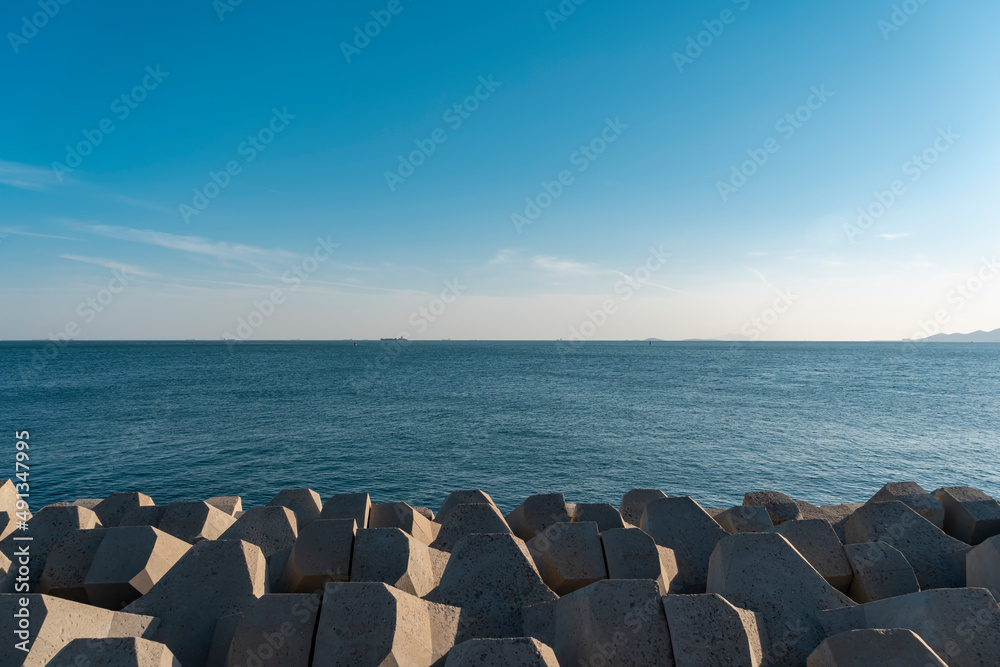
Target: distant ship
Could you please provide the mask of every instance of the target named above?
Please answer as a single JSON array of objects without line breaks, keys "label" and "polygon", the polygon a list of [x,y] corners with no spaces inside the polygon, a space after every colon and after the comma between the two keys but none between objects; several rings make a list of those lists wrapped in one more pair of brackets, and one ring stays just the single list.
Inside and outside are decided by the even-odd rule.
[{"label": "distant ship", "polygon": [[400,337],[396,338],[382,338],[379,340],[384,341],[397,341],[406,342],[406,341],[405,337]]}]

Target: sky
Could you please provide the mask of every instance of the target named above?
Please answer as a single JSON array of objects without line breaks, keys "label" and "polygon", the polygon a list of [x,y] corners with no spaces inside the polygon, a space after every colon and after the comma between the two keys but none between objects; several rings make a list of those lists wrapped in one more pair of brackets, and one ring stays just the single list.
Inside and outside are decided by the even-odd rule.
[{"label": "sky", "polygon": [[10,0],[0,10],[0,66],[9,102],[0,108],[0,339],[352,339],[404,336],[410,339],[585,339],[895,340],[1000,327],[1000,198],[998,3],[932,0],[766,3],[759,0],[647,3],[529,0],[505,5],[414,0],[280,3],[197,0],[151,3]]}]

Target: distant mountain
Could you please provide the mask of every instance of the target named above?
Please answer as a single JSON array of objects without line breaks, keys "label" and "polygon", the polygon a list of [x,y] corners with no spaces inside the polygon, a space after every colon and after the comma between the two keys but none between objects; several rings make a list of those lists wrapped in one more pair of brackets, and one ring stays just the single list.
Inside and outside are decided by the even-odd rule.
[{"label": "distant mountain", "polygon": [[957,343],[1000,343],[1000,329],[990,331],[977,331],[972,333],[962,334],[939,334],[917,340],[916,342]]}]

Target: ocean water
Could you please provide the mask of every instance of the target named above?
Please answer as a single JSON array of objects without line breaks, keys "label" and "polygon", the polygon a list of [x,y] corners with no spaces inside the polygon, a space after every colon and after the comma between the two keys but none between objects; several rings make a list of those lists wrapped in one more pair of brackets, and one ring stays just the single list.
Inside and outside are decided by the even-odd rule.
[{"label": "ocean water", "polygon": [[863,502],[887,481],[916,480],[927,489],[967,483],[1000,498],[1000,345],[761,343],[588,343],[570,348],[555,342],[489,342],[179,343],[78,343],[61,348],[37,343],[0,343],[1,477],[14,473],[15,431],[30,431],[31,506],[140,489],[159,503],[239,493],[249,505],[262,504],[282,488],[309,486],[326,498],[338,492],[369,491],[375,501],[399,500],[436,509],[449,490],[480,487],[488,491],[506,512],[532,493],[563,491],[570,502],[619,502],[623,492],[636,487],[659,487],[669,495],[690,495],[707,507],[738,505],[747,490],[774,489],[813,503]]}]

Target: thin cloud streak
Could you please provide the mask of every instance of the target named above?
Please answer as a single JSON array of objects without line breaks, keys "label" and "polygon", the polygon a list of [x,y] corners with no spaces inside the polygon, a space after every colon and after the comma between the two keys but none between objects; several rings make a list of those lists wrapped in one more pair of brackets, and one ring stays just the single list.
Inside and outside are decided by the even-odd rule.
[{"label": "thin cloud streak", "polygon": [[118,240],[150,245],[192,254],[213,257],[221,261],[237,261],[255,265],[260,262],[268,262],[291,261],[297,258],[296,254],[278,249],[266,249],[244,244],[233,244],[201,237],[178,235],[152,230],[140,230],[122,227],[103,225],[91,225],[84,228],[97,235]]},{"label": "thin cloud streak", "polygon": [[550,272],[564,274],[568,273],[579,274],[594,274],[599,273],[593,266],[570,260],[565,260],[552,256],[543,256],[539,255],[532,258],[532,265],[536,268]]},{"label": "thin cloud streak", "polygon": [[30,237],[54,239],[61,240],[82,241],[82,239],[71,237],[38,233],[16,230],[4,227],[0,227],[0,234],[4,234]]},{"label": "thin cloud streak", "polygon": [[44,191],[57,182],[54,172],[48,169],[20,163],[0,160],[0,183],[14,188],[33,191]]},{"label": "thin cloud streak", "polygon": [[147,277],[158,277],[158,275],[147,271],[141,268],[112,260],[69,254],[62,254],[58,256],[63,259],[84,263],[100,266],[108,269],[117,270],[138,276]]},{"label": "thin cloud streak", "polygon": [[611,272],[626,280],[627,282],[636,283],[643,286],[647,285],[656,287],[664,290],[683,295],[689,295],[690,293],[682,290],[650,281],[637,281],[635,277],[620,271],[612,270]]}]

